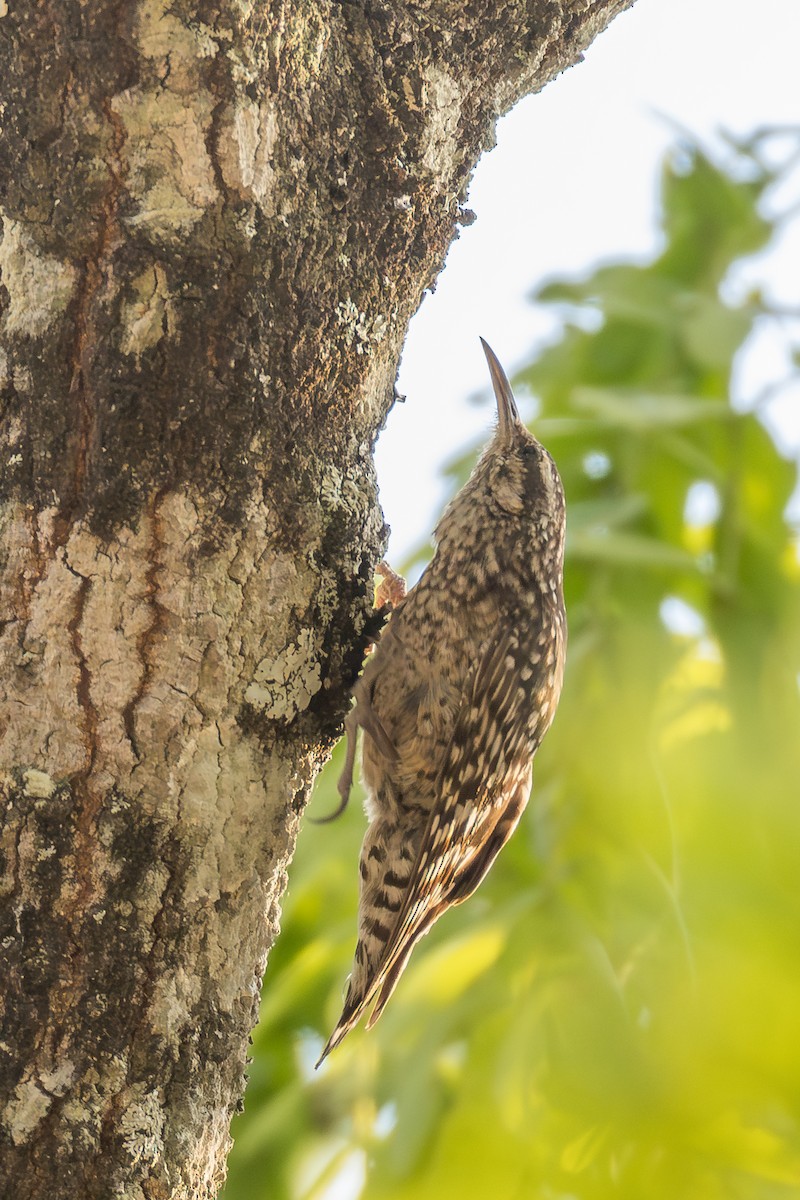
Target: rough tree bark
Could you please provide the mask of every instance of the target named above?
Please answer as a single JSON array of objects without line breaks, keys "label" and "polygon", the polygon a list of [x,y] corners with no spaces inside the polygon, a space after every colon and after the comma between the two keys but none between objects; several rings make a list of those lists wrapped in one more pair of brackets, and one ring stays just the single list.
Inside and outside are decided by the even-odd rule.
[{"label": "rough tree bark", "polygon": [[3,811],[0,1099],[4,1195],[17,1197],[212,1197],[223,1178],[230,1115],[242,1096],[247,1042],[297,826],[314,774],[336,735],[369,632],[372,574],[384,543],[370,448],[392,402],[396,366],[408,322],[465,215],[465,185],[501,111],[566,67],[629,0],[354,0],[338,4],[317,0],[36,0],[0,0],[2,553],[0,557],[0,725]]}]

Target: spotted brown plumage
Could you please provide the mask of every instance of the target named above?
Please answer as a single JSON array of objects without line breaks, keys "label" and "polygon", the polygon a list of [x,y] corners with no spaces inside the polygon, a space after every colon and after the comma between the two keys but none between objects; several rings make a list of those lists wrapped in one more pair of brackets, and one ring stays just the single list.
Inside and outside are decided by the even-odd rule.
[{"label": "spotted brown plumage", "polygon": [[565,510],[562,486],[553,459],[521,422],[508,381],[492,350],[483,342],[498,406],[498,429],[468,481],[448,507],[436,530],[436,554],[415,587],[398,603],[353,692],[356,701],[346,724],[348,755],[339,787],[344,803],[349,795],[358,727],[363,728],[362,769],[370,821],[361,851],[358,944],[343,1011],[321,1057],[320,1062],[375,1002],[367,1027],[375,1023],[389,998],[415,944],[446,909],[472,895],[515,828],[530,795],[533,756],[553,718],[562,685],[566,640],[562,585]]}]

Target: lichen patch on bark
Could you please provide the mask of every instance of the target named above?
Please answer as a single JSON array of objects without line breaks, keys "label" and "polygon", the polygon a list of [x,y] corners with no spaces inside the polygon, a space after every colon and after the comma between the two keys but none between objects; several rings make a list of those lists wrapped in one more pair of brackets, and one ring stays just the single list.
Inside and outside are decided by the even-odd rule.
[{"label": "lichen patch on bark", "polygon": [[458,148],[457,134],[465,80],[460,86],[449,72],[438,65],[430,64],[423,70],[423,103],[427,118],[422,140],[422,165],[436,178],[449,178],[453,175],[455,163],[447,160]]},{"label": "lichen patch on bark", "polygon": [[253,679],[246,691],[245,698],[272,719],[283,722],[289,722],[305,709],[322,684],[322,670],[319,658],[319,648],[313,631],[309,629],[300,629],[293,642],[284,647],[280,654],[263,658],[256,666]]},{"label": "lichen patch on bark", "polygon": [[3,228],[0,243],[0,282],[8,294],[8,303],[2,322],[3,332],[8,335],[42,336],[64,312],[75,290],[78,274],[73,266],[43,252],[37,244],[33,232],[22,222],[0,212]]},{"label": "lichen patch on bark", "polygon": [[[198,21],[187,22],[180,19],[173,4],[166,0],[141,0],[136,9],[135,30],[138,46],[144,56],[150,59],[165,59],[174,57],[175,61],[190,65],[196,59],[214,57],[218,50],[218,39],[225,37],[225,31],[219,29],[212,31],[210,27]],[[230,28],[227,32],[227,41],[233,36]]]},{"label": "lichen patch on bark", "polygon": [[33,769],[29,769],[23,773],[23,781],[27,794],[33,796],[44,799],[50,798],[55,790],[55,783],[51,777],[45,772]]},{"label": "lichen patch on bark", "polygon": [[20,1083],[15,1090],[13,1102],[7,1106],[3,1116],[8,1126],[11,1137],[15,1145],[23,1144],[45,1116],[52,1103],[52,1097],[46,1095],[35,1080],[29,1079]]},{"label": "lichen patch on bark", "polygon": [[133,297],[123,303],[120,316],[120,342],[122,353],[126,355],[134,354],[139,362],[144,352],[155,346],[165,336],[174,337],[178,322],[176,306],[169,292],[165,267],[157,262],[148,267],[132,280],[130,288]]},{"label": "lichen patch on bark", "polygon": [[152,237],[167,239],[189,232],[218,197],[213,167],[206,145],[215,100],[206,89],[196,91],[190,101],[171,89],[130,89],[114,97],[111,104],[113,112],[121,119],[126,135],[124,155],[129,190],[139,208],[125,219],[131,227],[146,225]]},{"label": "lichen patch on bark", "polygon": [[244,197],[253,197],[266,215],[274,215],[275,207],[271,197],[271,191],[276,176],[273,158],[278,138],[278,118],[275,105],[270,101],[259,103],[249,100],[237,104],[226,116],[219,149],[221,169],[227,185]]},{"label": "lichen patch on bark", "polygon": [[[264,552],[271,540],[265,511],[215,553],[202,550],[204,498],[172,493],[162,497],[156,508],[106,543],[81,523],[41,566],[43,548],[23,516],[6,512],[6,554],[17,563],[17,580],[36,579],[29,596],[9,592],[10,619],[0,634],[0,699],[7,717],[0,733],[0,748],[5,762],[26,762],[37,787],[88,770],[98,786],[116,785],[147,797],[163,791],[163,765],[169,766],[171,804],[187,789],[196,807],[216,804],[221,766],[241,737],[235,719],[244,700],[260,705],[267,718],[285,723],[304,709],[323,683],[318,643],[303,620],[319,604],[318,580],[308,563],[301,569],[293,555]],[[155,740],[163,748],[159,760],[143,759],[139,749]],[[247,776],[258,774],[253,746]],[[284,648],[265,656],[265,645]]]},{"label": "lichen patch on bark", "polygon": [[162,1094],[156,1091],[148,1091],[143,1086],[136,1089],[136,1097],[132,1097],[120,1117],[119,1126],[125,1154],[132,1165],[137,1165],[142,1162],[154,1166],[163,1154],[164,1111]]}]

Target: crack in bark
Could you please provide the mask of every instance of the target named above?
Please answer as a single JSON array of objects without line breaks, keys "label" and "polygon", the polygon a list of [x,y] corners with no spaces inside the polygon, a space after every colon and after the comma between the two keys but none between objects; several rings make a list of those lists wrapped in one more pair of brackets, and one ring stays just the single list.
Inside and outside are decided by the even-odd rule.
[{"label": "crack in bark", "polygon": [[204,139],[205,146],[220,199],[220,203],[223,213],[228,203],[229,189],[224,176],[218,152],[223,134],[225,114],[230,106],[228,92],[230,85],[228,71],[223,55],[219,54],[212,61],[209,71],[211,93],[221,97],[213,106]]},{"label": "crack in bark", "polygon": [[145,591],[143,599],[152,611],[152,619],[138,637],[136,651],[142,667],[142,673],[137,686],[131,697],[122,709],[122,722],[133,753],[138,763],[143,760],[135,735],[135,721],[136,709],[144,697],[156,666],[152,657],[152,648],[158,636],[164,628],[166,621],[166,611],[158,599],[158,572],[165,568],[160,556],[165,545],[160,517],[160,509],[167,489],[163,487],[154,494],[148,505],[147,517],[151,525],[151,539],[146,552],[147,570],[145,576]]},{"label": "crack in bark", "polygon": [[[91,696],[92,677],[83,648],[80,629],[83,619],[87,598],[91,588],[91,578],[82,575],[71,566],[65,555],[64,562],[67,569],[79,582],[74,613],[67,626],[78,669],[78,680],[76,691],[79,706],[85,717],[84,734],[86,743],[87,765],[73,776],[72,781],[75,787],[81,789],[87,784],[96,760],[99,714]],[[89,795],[88,787],[85,794]]]},{"label": "crack in bark", "polygon": [[95,300],[108,280],[111,256],[119,240],[118,215],[120,200],[125,188],[126,169],[123,164],[122,151],[127,136],[121,117],[113,111],[111,97],[103,97],[102,110],[111,132],[109,149],[106,161],[110,182],[105,195],[97,207],[98,215],[97,236],[92,254],[85,258],[76,297],[74,320],[75,335],[71,355],[72,370],[69,393],[76,403],[77,446],[74,452],[75,456],[71,497],[62,499],[53,554],[65,543],[84,494],[88,474],[97,414],[97,408],[90,377],[97,340],[92,311]]}]

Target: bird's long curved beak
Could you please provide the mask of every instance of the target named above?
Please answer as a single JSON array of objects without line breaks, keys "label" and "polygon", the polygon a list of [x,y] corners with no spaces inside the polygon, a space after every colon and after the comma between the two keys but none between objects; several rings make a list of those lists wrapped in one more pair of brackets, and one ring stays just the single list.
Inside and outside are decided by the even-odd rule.
[{"label": "bird's long curved beak", "polygon": [[505,439],[510,437],[516,427],[522,424],[510,384],[503,368],[494,352],[485,340],[481,337],[480,339],[488,364],[498,411],[498,433],[501,438]]}]

